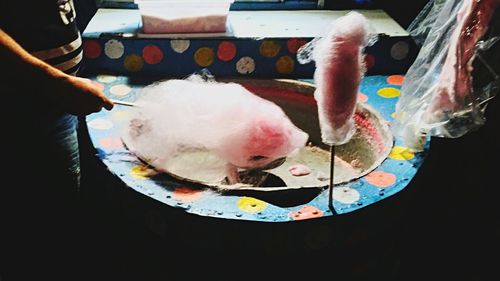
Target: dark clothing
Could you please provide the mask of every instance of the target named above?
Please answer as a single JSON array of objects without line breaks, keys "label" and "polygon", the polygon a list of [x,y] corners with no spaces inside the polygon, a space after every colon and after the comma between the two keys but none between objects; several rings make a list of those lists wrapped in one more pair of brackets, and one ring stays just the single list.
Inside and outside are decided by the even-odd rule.
[{"label": "dark clothing", "polygon": [[82,44],[80,36],[75,20],[76,13],[73,4],[72,0],[38,0],[36,1],[8,1],[6,5],[0,11],[0,27],[25,49],[37,57],[65,72],[73,74],[77,72],[82,56]]},{"label": "dark clothing", "polygon": [[[18,75],[13,81],[2,81],[2,94],[6,107],[4,111],[7,131],[9,135],[5,156],[9,161],[9,165],[5,171],[12,183],[8,185],[2,183],[0,199],[0,219],[2,223],[0,245],[0,280],[75,280],[74,276],[67,274],[80,268],[81,250],[79,217],[80,157],[77,133],[78,123],[77,116],[67,114],[51,103],[41,91],[41,87],[31,81],[29,76]],[[7,1],[0,10],[0,27],[32,55],[69,74],[76,74],[82,57],[81,37],[75,23],[75,13],[72,0],[34,0],[32,1]]]}]

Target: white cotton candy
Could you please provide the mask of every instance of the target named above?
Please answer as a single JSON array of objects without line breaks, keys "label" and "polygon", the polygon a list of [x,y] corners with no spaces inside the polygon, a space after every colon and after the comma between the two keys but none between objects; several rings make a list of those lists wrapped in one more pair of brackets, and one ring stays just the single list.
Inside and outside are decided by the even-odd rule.
[{"label": "white cotton candy", "polygon": [[144,88],[137,107],[133,108],[129,118],[124,138],[130,150],[155,166],[168,168],[177,153],[191,149],[206,149],[229,164],[245,169],[262,167],[277,159],[285,157],[297,149],[303,147],[309,136],[293,124],[279,106],[252,93],[239,84],[202,81],[197,75],[184,80],[169,80],[156,83]]}]

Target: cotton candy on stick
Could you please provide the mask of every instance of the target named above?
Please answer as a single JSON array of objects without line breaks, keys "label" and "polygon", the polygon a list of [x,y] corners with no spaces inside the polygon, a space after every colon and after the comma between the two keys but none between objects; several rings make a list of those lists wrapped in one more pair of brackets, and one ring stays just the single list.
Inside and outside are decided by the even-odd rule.
[{"label": "cotton candy on stick", "polygon": [[317,102],[319,119],[323,143],[331,145],[339,145],[348,142],[354,133],[355,129],[353,116],[355,111],[358,91],[360,82],[365,71],[362,50],[366,45],[371,37],[366,18],[358,12],[351,12],[334,22],[329,33],[323,37],[314,50],[313,57],[316,63],[316,69],[314,75],[314,80],[316,85],[315,98]]},{"label": "cotton candy on stick", "polygon": [[334,146],[348,142],[355,132],[355,125],[353,117],[356,107],[357,95],[360,82],[365,71],[362,50],[374,38],[366,18],[358,12],[351,12],[346,15],[337,19],[332,25],[328,33],[318,41],[312,55],[316,65],[314,76],[316,87],[314,95],[317,102],[322,141],[331,146],[330,194],[330,206],[332,209],[332,192],[334,176]]},{"label": "cotton candy on stick", "polygon": [[222,159],[227,163],[227,179],[231,185],[240,181],[238,169],[256,169],[263,168],[285,157],[295,150],[304,146],[308,138],[307,134],[293,124],[279,106],[252,93],[238,83],[204,82],[198,75],[184,80],[168,80],[145,87],[130,116],[126,137],[134,145],[130,149],[156,167],[167,167],[179,150],[202,148],[208,150]]}]

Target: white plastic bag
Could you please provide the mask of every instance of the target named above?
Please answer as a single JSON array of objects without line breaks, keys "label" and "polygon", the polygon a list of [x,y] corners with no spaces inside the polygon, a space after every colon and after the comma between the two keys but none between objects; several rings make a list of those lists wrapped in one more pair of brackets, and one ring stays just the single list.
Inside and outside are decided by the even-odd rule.
[{"label": "white plastic bag", "polygon": [[[498,72],[498,65],[500,61],[494,61],[494,57],[498,58],[500,48],[499,19],[500,9],[495,10],[500,4],[500,0],[483,0],[478,2],[474,0],[448,0],[444,5],[432,10],[426,17],[435,20],[414,63],[407,72],[401,91],[401,95],[396,106],[395,120],[392,125],[393,133],[403,139],[407,147],[416,151],[422,150],[427,135],[452,138],[460,137],[484,124],[484,111],[488,101],[495,96],[500,82]],[[472,44],[474,36],[481,37],[476,44]],[[467,11],[472,11],[472,16],[468,17]],[[425,19],[421,19],[426,22],[423,26],[430,23]],[[481,9],[480,17],[477,13],[478,9]],[[473,5],[492,5],[479,7]]]}]

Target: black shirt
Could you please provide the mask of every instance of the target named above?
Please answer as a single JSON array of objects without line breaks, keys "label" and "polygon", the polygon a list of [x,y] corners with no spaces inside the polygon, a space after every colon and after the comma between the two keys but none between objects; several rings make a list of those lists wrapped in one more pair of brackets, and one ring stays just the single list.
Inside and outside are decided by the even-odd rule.
[{"label": "black shirt", "polygon": [[41,59],[67,73],[75,73],[79,66],[82,56],[81,39],[80,34],[77,28],[75,19],[76,15],[72,0],[27,0],[23,1],[15,0],[3,4],[0,10],[0,27],[20,44],[24,48],[35,56]]}]

